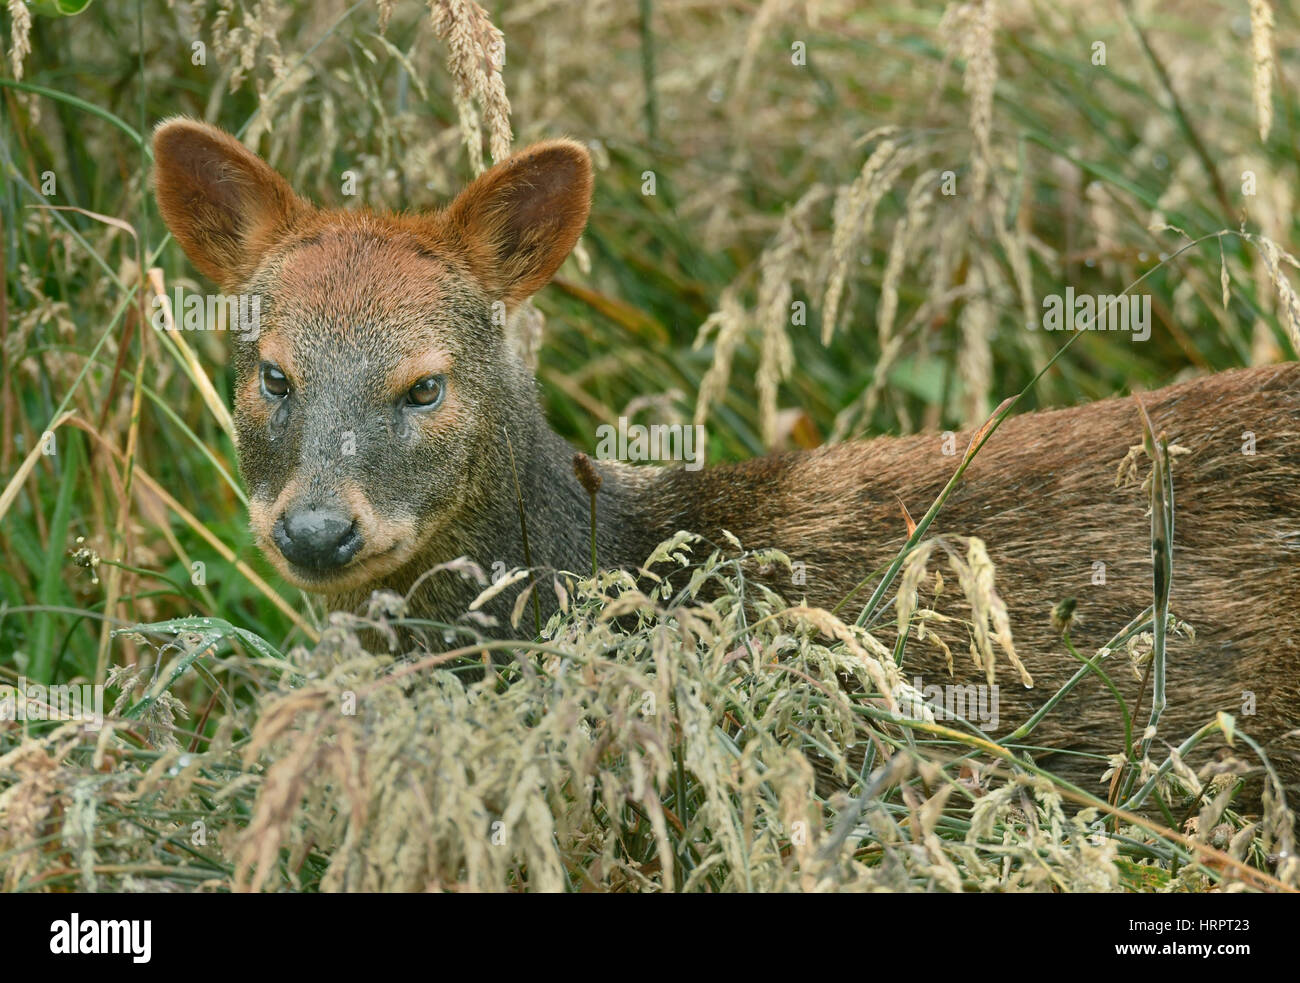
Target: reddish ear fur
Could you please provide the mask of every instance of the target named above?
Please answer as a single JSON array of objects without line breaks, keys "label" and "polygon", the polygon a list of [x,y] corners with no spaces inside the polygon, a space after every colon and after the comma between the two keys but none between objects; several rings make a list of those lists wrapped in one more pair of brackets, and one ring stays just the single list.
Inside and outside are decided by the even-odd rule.
[{"label": "reddish ear fur", "polygon": [[263,254],[297,216],[310,210],[312,206],[296,196],[283,178],[235,138],[214,127],[183,117],[163,122],[154,133],[155,192],[163,219],[196,268],[226,289],[236,288],[255,270]]},{"label": "reddish ear fur", "polygon": [[[570,252],[584,228],[590,208],[593,179],[589,153],[580,144],[565,139],[538,143],[500,163],[472,182],[436,220],[443,234],[449,234],[474,275],[493,297],[514,306],[544,286]],[[196,267],[224,288],[235,288],[248,279],[270,246],[313,207],[295,194],[283,178],[235,138],[214,127],[181,117],[161,124],[154,135],[156,197],[165,222]]]},{"label": "reddish ear fur", "polygon": [[593,181],[590,157],[583,145],[567,140],[552,140],[533,145],[483,173],[457,197],[440,218],[463,251],[477,280],[496,298],[503,299],[513,307],[547,283],[575,245],[585,226],[590,208]]}]

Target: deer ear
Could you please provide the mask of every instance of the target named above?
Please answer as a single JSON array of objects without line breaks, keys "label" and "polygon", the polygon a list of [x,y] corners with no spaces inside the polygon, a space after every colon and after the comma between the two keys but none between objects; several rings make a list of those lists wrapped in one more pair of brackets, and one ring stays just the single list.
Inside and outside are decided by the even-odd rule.
[{"label": "deer ear", "polygon": [[503,299],[512,306],[523,301],[547,283],[575,245],[585,226],[590,208],[593,182],[590,155],[582,145],[570,140],[554,140],[533,145],[483,173],[456,198],[442,216],[445,227],[468,258],[473,273],[495,298]]},{"label": "deer ear", "polygon": [[197,269],[226,289],[236,288],[250,276],[269,247],[283,235],[294,218],[312,209],[310,205],[295,195],[285,180],[260,158],[232,136],[212,126],[189,119],[177,118],[162,122],[154,133],[155,191],[159,209],[167,225]]}]

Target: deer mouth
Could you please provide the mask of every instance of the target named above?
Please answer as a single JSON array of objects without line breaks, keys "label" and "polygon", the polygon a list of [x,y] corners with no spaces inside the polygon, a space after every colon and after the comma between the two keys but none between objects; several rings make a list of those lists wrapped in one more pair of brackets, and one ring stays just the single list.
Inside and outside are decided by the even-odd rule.
[{"label": "deer mouth", "polygon": [[353,551],[351,542],[343,552],[352,554],[343,562],[325,565],[295,562],[287,556],[277,539],[276,525],[254,524],[260,550],[286,581],[298,588],[312,593],[328,595],[344,594],[371,586],[379,586],[379,581],[404,565],[415,551],[415,537],[410,535],[399,538],[386,538],[388,542],[378,543],[361,531],[363,545]]}]

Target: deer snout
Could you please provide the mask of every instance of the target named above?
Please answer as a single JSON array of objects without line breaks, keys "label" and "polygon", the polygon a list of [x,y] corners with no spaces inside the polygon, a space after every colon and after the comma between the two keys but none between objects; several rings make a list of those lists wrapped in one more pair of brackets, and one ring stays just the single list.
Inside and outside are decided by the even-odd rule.
[{"label": "deer snout", "polygon": [[362,547],[362,537],[355,521],[350,515],[336,508],[291,508],[275,522],[272,531],[273,540],[287,560],[300,567],[320,572],[332,571],[348,563]]}]

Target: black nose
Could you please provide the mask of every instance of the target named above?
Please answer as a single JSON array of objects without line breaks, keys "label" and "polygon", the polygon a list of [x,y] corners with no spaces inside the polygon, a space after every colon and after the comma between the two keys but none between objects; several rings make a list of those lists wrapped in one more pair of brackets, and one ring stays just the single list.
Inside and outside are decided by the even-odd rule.
[{"label": "black nose", "polygon": [[318,571],[326,571],[345,565],[361,549],[362,539],[354,521],[347,515],[331,508],[291,510],[278,520],[273,527],[273,538],[284,556],[295,565]]}]

